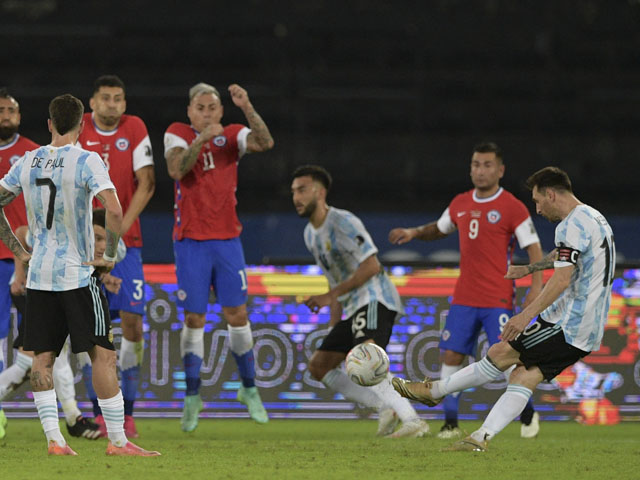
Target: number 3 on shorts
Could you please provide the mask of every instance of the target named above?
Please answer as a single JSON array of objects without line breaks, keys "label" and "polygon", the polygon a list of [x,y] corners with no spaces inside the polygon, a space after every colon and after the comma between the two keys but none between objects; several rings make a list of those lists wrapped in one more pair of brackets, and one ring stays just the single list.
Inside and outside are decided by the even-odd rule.
[{"label": "number 3 on shorts", "polygon": [[133,299],[137,301],[142,300],[143,296],[143,289],[144,281],[139,279],[133,279],[134,289],[134,291],[132,295]]}]

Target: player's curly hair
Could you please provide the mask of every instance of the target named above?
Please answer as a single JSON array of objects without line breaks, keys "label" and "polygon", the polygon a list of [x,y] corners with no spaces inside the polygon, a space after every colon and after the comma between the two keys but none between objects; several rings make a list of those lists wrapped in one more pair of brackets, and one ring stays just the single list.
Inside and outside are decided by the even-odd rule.
[{"label": "player's curly hair", "polygon": [[330,190],[332,183],[332,178],[330,174],[326,169],[321,166],[317,165],[303,165],[296,168],[293,174],[292,180],[300,177],[306,176],[310,176],[313,180],[321,183],[325,188],[327,192]]}]

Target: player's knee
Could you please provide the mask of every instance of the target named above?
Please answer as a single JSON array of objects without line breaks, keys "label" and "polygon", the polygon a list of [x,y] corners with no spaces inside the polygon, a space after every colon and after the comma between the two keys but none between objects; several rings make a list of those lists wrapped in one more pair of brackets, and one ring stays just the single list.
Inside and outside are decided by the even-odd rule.
[{"label": "player's knee", "polygon": [[504,370],[514,364],[518,358],[517,352],[507,343],[503,342],[499,342],[491,346],[486,354],[498,369]]},{"label": "player's knee", "polygon": [[246,305],[241,305],[236,307],[223,307],[223,314],[226,321],[230,326],[235,327],[242,327],[248,323],[248,316],[246,308]]},{"label": "player's knee", "polygon": [[187,327],[192,328],[203,328],[205,324],[205,315],[189,312],[185,316],[185,323]]},{"label": "player's knee", "polygon": [[327,366],[326,362],[323,361],[321,357],[317,355],[313,355],[309,362],[308,367],[309,372],[314,379],[318,381],[321,381],[329,370]]},{"label": "player's knee", "polygon": [[443,354],[443,363],[450,366],[457,366],[462,364],[466,355],[453,351],[449,350],[445,350]]}]

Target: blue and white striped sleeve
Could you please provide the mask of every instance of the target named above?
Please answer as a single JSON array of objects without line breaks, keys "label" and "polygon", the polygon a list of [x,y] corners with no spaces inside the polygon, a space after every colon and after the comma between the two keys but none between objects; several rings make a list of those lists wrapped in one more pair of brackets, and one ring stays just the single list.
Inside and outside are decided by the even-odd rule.
[{"label": "blue and white striped sleeve", "polygon": [[340,233],[340,247],[352,254],[358,263],[361,263],[369,257],[379,252],[370,235],[359,218],[354,215],[349,215],[341,218],[337,226]]},{"label": "blue and white striped sleeve", "polygon": [[20,182],[20,178],[25,155],[13,165],[7,173],[0,181],[0,185],[4,188],[17,196],[22,192],[22,186]]},{"label": "blue and white striped sleeve", "polygon": [[115,189],[115,187],[111,181],[108,172],[104,163],[98,154],[94,152],[91,152],[85,162],[84,179],[89,190],[93,195],[97,195],[101,191],[109,189]]}]

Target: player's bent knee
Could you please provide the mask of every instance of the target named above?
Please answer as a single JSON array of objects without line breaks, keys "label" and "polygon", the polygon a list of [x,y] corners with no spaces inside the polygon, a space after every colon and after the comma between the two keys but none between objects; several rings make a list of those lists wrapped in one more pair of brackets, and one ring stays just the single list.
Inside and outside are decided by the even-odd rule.
[{"label": "player's bent knee", "polygon": [[445,350],[443,354],[443,363],[450,366],[457,366],[462,364],[465,358],[465,355],[451,350]]},{"label": "player's bent knee", "polygon": [[245,304],[235,307],[223,307],[223,315],[226,321],[230,326],[235,327],[240,327],[245,326],[248,322],[248,316]]},{"label": "player's bent knee", "polygon": [[520,354],[506,342],[500,342],[491,346],[486,354],[496,366],[498,369],[504,370],[517,362]]},{"label": "player's bent knee", "polygon": [[205,314],[199,314],[187,312],[185,316],[185,323],[187,327],[192,328],[203,328],[205,324]]}]

